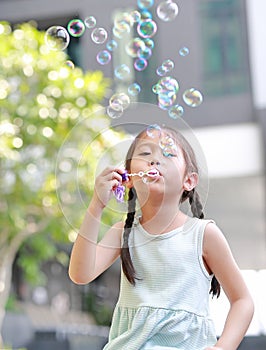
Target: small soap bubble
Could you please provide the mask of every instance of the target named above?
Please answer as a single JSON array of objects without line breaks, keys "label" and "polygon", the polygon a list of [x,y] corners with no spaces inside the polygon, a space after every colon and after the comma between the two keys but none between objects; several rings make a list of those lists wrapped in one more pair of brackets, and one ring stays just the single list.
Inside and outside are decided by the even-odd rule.
[{"label": "small soap bubble", "polygon": [[155,45],[153,40],[149,38],[144,38],[143,41],[147,48],[150,48],[151,50],[154,48],[154,44]]},{"label": "small soap bubble", "polygon": [[159,66],[156,70],[156,74],[159,76],[164,76],[165,74],[165,72],[162,66]]},{"label": "small soap bubble", "polygon": [[177,96],[176,95],[173,91],[163,91],[158,94],[158,104],[161,109],[167,109],[173,105],[175,101]]},{"label": "small soap bubble", "polygon": [[189,49],[186,47],[182,47],[181,49],[180,47],[179,54],[179,55],[184,57],[188,55],[189,53]]},{"label": "small soap bubble", "polygon": [[66,64],[69,68],[74,69],[75,67],[74,63],[70,60],[68,60],[67,59]]},{"label": "small soap bubble", "polygon": [[167,73],[170,72],[172,69],[173,71],[174,66],[174,62],[172,60],[169,59],[165,60],[162,64],[162,66],[166,73],[167,71]]},{"label": "small soap bubble", "polygon": [[161,135],[161,127],[159,125],[155,124],[151,125],[149,125],[146,130],[147,137],[148,136],[152,138],[160,137]]},{"label": "small soap bubble", "polygon": [[67,28],[70,35],[74,37],[78,37],[82,36],[85,31],[85,25],[83,21],[79,19],[72,19],[68,24]]},{"label": "small soap bubble", "polygon": [[130,74],[130,68],[125,64],[123,64],[115,68],[114,73],[116,78],[118,78],[120,80],[127,80],[129,78]]},{"label": "small soap bubble", "polygon": [[104,51],[100,51],[97,55],[96,58],[99,64],[104,65],[108,64],[111,60],[111,54],[106,50],[102,50]]},{"label": "small soap bubble", "polygon": [[112,39],[113,40],[111,40],[106,44],[106,48],[110,51],[114,51],[118,46],[117,42],[116,41]]},{"label": "small soap bubble", "polygon": [[155,94],[159,94],[162,90],[162,89],[161,85],[157,83],[158,84],[156,84],[152,86],[152,90]]},{"label": "small soap bubble", "polygon": [[135,10],[136,11],[132,11],[130,14],[134,23],[138,23],[140,21],[141,17],[141,15],[139,11]]},{"label": "small soap bubble", "polygon": [[144,20],[151,20],[153,17],[151,12],[147,10],[143,10],[142,12],[141,10],[140,16],[141,14],[141,18],[142,22]]},{"label": "small soap bubble", "polygon": [[177,104],[175,105],[170,108],[169,107],[168,113],[169,117],[173,119],[178,119],[178,118],[183,116],[184,112],[184,108],[180,105]]},{"label": "small soap bubble", "polygon": [[120,118],[123,114],[123,109],[121,105],[120,106],[120,107],[115,109],[111,106],[109,105],[107,108],[107,114],[110,118],[115,119]]},{"label": "small soap bubble", "polygon": [[163,91],[167,91],[177,93],[179,89],[179,85],[176,79],[170,76],[166,76],[166,77],[161,78],[158,83],[160,85],[161,85]]},{"label": "small soap bubble", "polygon": [[179,11],[178,6],[176,3],[171,0],[167,0],[160,3],[157,8],[157,14],[159,18],[163,21],[167,22],[172,21],[175,19],[178,14]]},{"label": "small soap bubble", "polygon": [[142,58],[139,58],[135,59],[134,63],[134,67],[137,71],[141,71],[145,70],[148,65],[148,61]]},{"label": "small soap bubble", "polygon": [[52,27],[48,28],[45,34],[45,42],[49,49],[56,51],[63,50],[67,48],[70,42],[70,38],[69,34],[65,28],[61,26],[50,26]]},{"label": "small soap bubble", "polygon": [[177,147],[175,142],[173,138],[167,134],[163,135],[162,135],[161,139],[160,137],[159,145],[163,152],[163,155],[167,157],[169,157],[175,155],[176,155],[177,151]]},{"label": "small soap bubble", "polygon": [[137,96],[141,91],[141,87],[138,83],[134,83],[132,84],[128,87],[128,91],[129,95],[133,96]]},{"label": "small soap bubble", "polygon": [[122,92],[123,93],[117,93],[112,96],[109,100],[109,106],[110,106],[114,109],[120,110],[120,106],[122,106],[122,109],[125,110],[129,107],[130,103],[130,99],[128,95],[127,94]]},{"label": "small soap bubble", "polygon": [[183,93],[183,99],[186,104],[191,107],[198,107],[203,101],[203,97],[200,91],[194,88],[191,88],[187,90]]},{"label": "small soap bubble", "polygon": [[103,28],[96,28],[92,31],[91,36],[91,38],[94,43],[99,44],[103,44],[107,39],[108,35],[105,29]]},{"label": "small soap bubble", "polygon": [[84,22],[87,28],[91,29],[95,27],[97,22],[96,21],[95,17],[93,16],[89,16],[85,18]]},{"label": "small soap bubble", "polygon": [[154,0],[138,0],[137,4],[140,9],[146,9],[151,8],[154,4]]},{"label": "small soap bubble", "polygon": [[138,57],[138,53],[140,50],[144,50],[146,46],[144,41],[142,39],[138,38],[134,38],[127,44],[125,48],[128,55],[133,58]]},{"label": "small soap bubble", "polygon": [[150,38],[152,37],[156,34],[157,30],[157,26],[156,22],[150,19],[146,20],[144,20],[139,22],[137,27],[137,31],[140,37],[145,38]]},{"label": "small soap bubble", "polygon": [[137,54],[138,54],[138,57],[141,58],[146,59],[146,60],[150,58],[152,55],[152,50],[150,48],[146,47],[145,48],[144,50],[140,49]]}]

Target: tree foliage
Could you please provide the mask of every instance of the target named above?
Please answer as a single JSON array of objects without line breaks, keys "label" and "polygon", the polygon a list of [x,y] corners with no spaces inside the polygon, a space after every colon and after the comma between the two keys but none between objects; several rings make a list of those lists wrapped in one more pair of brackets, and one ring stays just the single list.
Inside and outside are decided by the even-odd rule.
[{"label": "tree foliage", "polygon": [[[0,22],[0,173],[1,177],[0,188],[0,219],[1,223],[0,244],[0,296],[8,287],[5,268],[12,262],[17,251],[25,241],[20,255],[19,262],[29,280],[41,282],[44,276],[40,273],[39,266],[42,261],[53,258],[59,259],[60,263],[67,264],[68,258],[59,245],[69,242],[79,224],[93,189],[94,175],[98,159],[108,145],[102,131],[108,129],[109,145],[121,138],[120,134],[109,128],[109,120],[102,111],[100,105],[109,83],[100,71],[84,72],[79,68],[70,68],[66,63],[68,57],[63,51],[51,51],[45,43],[45,33],[39,31],[28,22],[13,29],[7,22]],[[115,216],[107,213],[105,219],[106,223],[111,223]],[[113,157],[110,150],[109,159]]]}]

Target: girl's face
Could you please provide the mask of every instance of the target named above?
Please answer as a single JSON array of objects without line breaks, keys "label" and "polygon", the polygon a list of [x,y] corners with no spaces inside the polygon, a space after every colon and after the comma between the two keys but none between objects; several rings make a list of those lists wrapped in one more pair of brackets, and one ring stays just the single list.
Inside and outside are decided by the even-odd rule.
[{"label": "girl's face", "polygon": [[[151,180],[148,184],[144,183],[140,177],[136,176],[131,178],[131,184],[135,187],[139,199],[141,199],[141,195],[148,192],[150,193],[163,194],[165,199],[175,196],[174,198],[180,198],[184,189],[184,183],[186,180],[186,166],[182,150],[181,149],[173,138],[165,132],[162,132],[162,134],[152,138],[147,135],[144,135],[137,140],[135,149],[131,161],[131,167],[130,172],[133,173],[144,172],[148,170],[154,169],[158,170],[159,175]],[[166,140],[169,145],[164,148],[162,144]],[[170,144],[168,138],[170,136]]]}]

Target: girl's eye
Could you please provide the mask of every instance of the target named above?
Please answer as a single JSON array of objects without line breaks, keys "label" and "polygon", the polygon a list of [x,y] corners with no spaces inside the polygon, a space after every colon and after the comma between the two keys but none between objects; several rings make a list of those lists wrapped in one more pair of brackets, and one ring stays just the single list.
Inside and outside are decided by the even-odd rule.
[{"label": "girl's eye", "polygon": [[147,156],[151,154],[150,152],[142,152],[138,154],[141,156]]}]

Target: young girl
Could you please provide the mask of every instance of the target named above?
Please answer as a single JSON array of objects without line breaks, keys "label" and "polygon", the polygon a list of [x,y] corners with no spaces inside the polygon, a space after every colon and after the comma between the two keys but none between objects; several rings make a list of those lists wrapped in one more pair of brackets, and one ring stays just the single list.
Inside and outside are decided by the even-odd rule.
[{"label": "young girl", "polygon": [[[108,342],[103,350],[157,350],[161,349],[198,350],[235,350],[240,343],[251,321],[253,313],[253,302],[226,241],[220,230],[212,220],[205,220],[196,187],[198,183],[198,169],[194,153],[190,145],[179,132],[164,127],[152,126],[141,132],[136,138],[129,149],[126,160],[127,178],[124,169],[115,167],[108,167],[96,178],[94,194],[86,214],[72,252],[69,269],[70,278],[77,284],[85,284],[92,281],[103,272],[120,256],[122,261],[121,284],[120,295],[114,313]],[[123,182],[129,188],[128,199],[128,213],[125,222],[119,222],[109,229],[102,240],[97,244],[101,215],[115,189],[119,188]],[[230,302],[230,308],[221,337],[217,341],[212,320],[209,315],[209,292],[218,297],[220,292],[220,283]],[[189,201],[193,217],[188,216],[180,210],[181,202]],[[142,214],[139,218],[135,217],[137,199]]]}]

